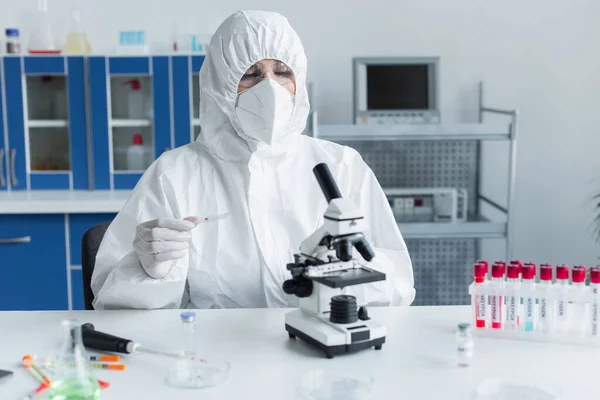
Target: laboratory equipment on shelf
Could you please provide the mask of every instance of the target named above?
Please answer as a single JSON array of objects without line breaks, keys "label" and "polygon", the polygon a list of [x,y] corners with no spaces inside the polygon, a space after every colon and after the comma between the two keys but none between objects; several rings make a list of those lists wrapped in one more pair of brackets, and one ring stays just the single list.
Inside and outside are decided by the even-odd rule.
[{"label": "laboratory equipment on shelf", "polygon": [[[513,261],[509,266],[509,279],[504,280],[502,272],[502,262],[496,262],[492,268],[492,280],[487,279],[484,264],[477,262],[474,266],[474,282],[468,287],[472,298],[472,304],[475,326],[474,334],[492,337],[579,344],[600,346],[600,267],[593,267],[590,271],[590,286],[585,286],[585,266],[573,266],[572,271],[572,285],[568,285],[568,273],[569,269],[567,265],[557,265],[555,274],[552,264],[540,264],[540,284],[535,284],[536,263],[522,263],[520,281],[515,270],[520,263]],[[504,313],[494,311],[510,304],[512,296],[516,298],[515,309],[516,319],[510,312]],[[489,297],[490,305],[482,305]],[[556,274],[556,284],[551,280]],[[492,329],[488,329],[490,320]]]},{"label": "laboratory equipment on shelf", "polygon": [[467,191],[464,189],[448,188],[384,188],[384,192],[389,200],[397,222],[465,222],[467,218]]},{"label": "laboratory equipment on shelf", "polygon": [[130,90],[127,97],[128,103],[128,118],[135,119],[140,119],[151,118],[153,114],[152,107],[151,96],[147,96],[145,92],[140,79],[131,79],[123,82],[123,85],[129,86]]},{"label": "laboratory equipment on shelf", "polygon": [[33,30],[29,41],[28,50],[30,54],[59,54],[60,50],[57,46],[51,20],[48,11],[48,0],[38,0],[38,7],[37,14],[34,20]]},{"label": "laboratory equipment on shelf", "polygon": [[137,132],[132,139],[132,144],[127,148],[126,155],[127,170],[132,171],[142,171],[146,169],[148,165],[148,161],[149,155],[147,149],[143,144],[143,140],[142,136]]},{"label": "laboratory equipment on shelf", "polygon": [[19,30],[14,28],[9,28],[5,30],[6,38],[6,54],[18,54],[21,52],[20,47]]},{"label": "laboratory equipment on shelf", "polygon": [[355,124],[373,124],[377,125],[402,124],[431,124],[440,122],[439,101],[439,57],[414,58],[398,57],[390,58],[355,58],[353,63],[354,85],[354,118]]},{"label": "laboratory equipment on shelf", "polygon": [[[350,286],[385,280],[385,274],[366,267],[358,260],[353,258],[354,247],[364,260],[371,261],[375,255],[363,234],[364,218],[361,212],[351,201],[343,198],[327,164],[321,163],[314,167],[313,171],[328,204],[324,217],[324,224],[315,232],[301,243],[299,254],[294,254],[295,262],[286,265],[292,276],[282,284],[285,293],[301,298],[299,308],[286,314],[285,319],[285,327],[291,339],[297,337],[322,350],[329,359],[335,355],[373,347],[379,351],[385,341],[386,330],[384,325],[369,318],[367,308],[359,303],[365,299],[358,299],[354,296],[343,294],[343,288]],[[328,257],[328,262],[315,257],[322,250],[323,246],[336,254]]]},{"label": "laboratory equipment on shelf", "polygon": [[91,48],[81,21],[81,14],[79,10],[73,10],[71,17],[71,26],[63,51],[68,54],[87,54],[91,53]]},{"label": "laboratory equipment on shelf", "polygon": [[129,30],[125,31],[119,31],[119,42],[117,48],[117,52],[120,54],[148,54],[150,49],[148,44],[146,41],[146,32],[143,30]]},{"label": "laboratory equipment on shelf", "polygon": [[457,365],[461,367],[467,367],[471,365],[471,361],[473,356],[473,340],[471,332],[471,324],[467,323],[462,323],[457,325],[457,331],[455,336],[456,340],[457,348]]},{"label": "laboratory equipment on shelf", "polygon": [[92,369],[89,365],[88,357],[82,341],[82,329],[80,324],[75,321],[68,320],[63,322],[64,334],[62,347],[50,387],[49,394],[49,399],[61,400],[66,399],[77,398],[94,400],[100,398],[101,390],[100,386],[97,381],[93,376]]}]

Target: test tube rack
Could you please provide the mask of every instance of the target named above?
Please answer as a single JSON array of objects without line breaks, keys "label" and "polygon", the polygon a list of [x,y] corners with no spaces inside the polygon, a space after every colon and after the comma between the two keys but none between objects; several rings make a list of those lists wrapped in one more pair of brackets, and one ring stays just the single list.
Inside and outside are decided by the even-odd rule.
[{"label": "test tube rack", "polygon": [[[469,287],[474,327],[471,332],[476,336],[503,339],[570,344],[600,347],[600,294],[595,294],[592,286],[557,285],[553,284],[547,285],[536,284],[533,288],[522,288],[520,284],[506,286],[506,282],[487,281],[482,284],[471,283]],[[500,296],[501,300],[496,303],[500,305],[499,313],[501,322],[500,328],[492,328],[491,317],[492,313],[490,300],[492,296]],[[532,330],[525,330],[524,323],[525,301],[528,297],[533,299],[533,317],[534,323]],[[485,297],[485,327],[476,327],[478,300]],[[517,324],[507,322],[508,301],[513,295],[516,299]],[[545,326],[540,323],[540,313],[542,298],[546,301],[548,313],[544,320]],[[561,302],[566,316],[561,320],[558,316],[558,309]]]}]

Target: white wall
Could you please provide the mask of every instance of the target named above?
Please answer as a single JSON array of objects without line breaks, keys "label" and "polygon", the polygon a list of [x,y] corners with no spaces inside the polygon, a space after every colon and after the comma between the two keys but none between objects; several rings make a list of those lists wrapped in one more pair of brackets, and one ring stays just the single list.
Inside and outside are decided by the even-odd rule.
[{"label": "white wall", "polygon": [[[309,60],[310,80],[317,81],[320,117],[324,123],[351,123],[351,58],[355,56],[396,55],[439,55],[442,60],[442,106],[444,120],[475,121],[475,89],[478,79],[485,82],[487,103],[496,107],[519,108],[521,115],[517,183],[515,245],[515,257],[540,262],[595,263],[600,247],[593,243],[587,230],[591,218],[589,198],[600,186],[597,170],[598,131],[600,124],[598,95],[600,91],[600,50],[598,46],[600,2],[593,0],[506,0],[502,1],[460,0],[305,0],[301,1],[249,0],[82,0],[84,17],[89,38],[95,51],[108,52],[114,48],[118,29],[137,26],[147,29],[151,39],[166,44],[170,41],[173,24],[192,27],[199,33],[213,31],[226,16],[240,8],[268,9],[279,11],[288,17],[303,40]],[[35,0],[0,0],[0,27],[17,26],[22,29],[25,43],[31,20],[29,9],[35,7]],[[495,149],[486,149],[488,182],[483,189],[484,193],[504,203],[501,179],[505,174],[493,172],[505,156]],[[49,0],[52,15],[63,36],[68,20],[68,6],[74,2],[63,0]]]}]

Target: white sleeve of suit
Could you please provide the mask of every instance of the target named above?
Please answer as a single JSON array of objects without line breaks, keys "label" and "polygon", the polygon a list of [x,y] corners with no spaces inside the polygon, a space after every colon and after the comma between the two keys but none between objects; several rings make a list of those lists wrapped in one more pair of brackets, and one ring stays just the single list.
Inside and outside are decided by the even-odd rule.
[{"label": "white sleeve of suit", "polygon": [[141,223],[158,218],[180,218],[174,215],[178,209],[171,204],[176,201],[172,189],[157,170],[157,162],[146,172],[134,190],[133,194],[113,221],[106,233],[98,251],[91,285],[95,298],[93,304],[95,309],[153,309],[185,307],[185,288],[189,263],[189,253],[183,258],[175,261],[169,273],[159,279],[151,278],[143,268],[133,246],[137,226]]},{"label": "white sleeve of suit", "polygon": [[365,216],[367,228],[365,235],[375,253],[374,259],[366,265],[386,274],[386,280],[347,288],[357,295],[364,298],[367,305],[376,305],[407,306],[411,304],[415,297],[413,269],[411,260],[403,238],[400,232],[386,197],[372,171],[365,165],[366,170],[357,195],[352,196],[352,200],[360,207]]}]

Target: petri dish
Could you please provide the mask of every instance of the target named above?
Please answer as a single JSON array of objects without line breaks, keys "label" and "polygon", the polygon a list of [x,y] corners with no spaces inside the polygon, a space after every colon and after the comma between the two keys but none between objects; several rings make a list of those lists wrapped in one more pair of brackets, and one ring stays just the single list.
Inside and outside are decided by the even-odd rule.
[{"label": "petri dish", "polygon": [[226,381],[230,370],[230,364],[225,361],[198,361],[182,359],[177,361],[169,367],[168,373],[166,378],[167,384],[173,387],[180,388],[204,388],[218,386]]},{"label": "petri dish", "polygon": [[473,400],[511,400],[515,399],[524,400],[557,400],[562,398],[560,392],[557,388],[549,387],[541,388],[529,383],[514,381],[510,381],[499,379],[487,379],[478,385],[473,394]]},{"label": "petri dish", "polygon": [[304,400],[358,400],[365,399],[370,393],[372,389],[374,381],[371,375],[346,371],[340,371],[316,369],[308,372],[301,377],[297,392],[298,398]]}]

